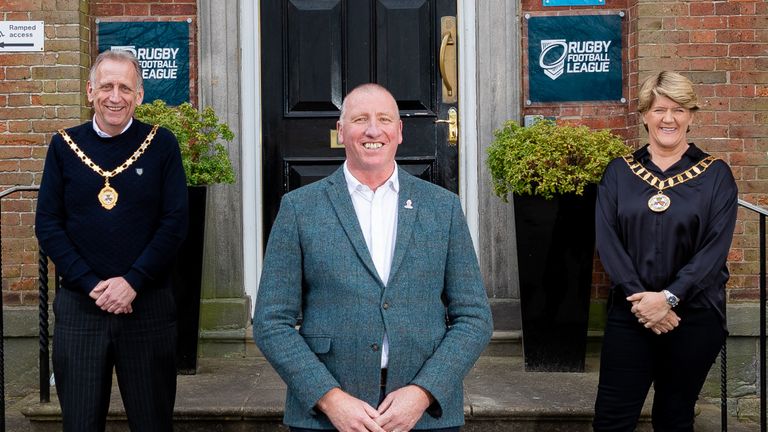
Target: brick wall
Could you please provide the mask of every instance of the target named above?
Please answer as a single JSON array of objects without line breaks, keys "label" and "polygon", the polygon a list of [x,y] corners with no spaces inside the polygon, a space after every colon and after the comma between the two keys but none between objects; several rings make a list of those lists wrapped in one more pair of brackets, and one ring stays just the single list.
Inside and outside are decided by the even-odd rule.
[{"label": "brick wall", "polygon": [[[45,48],[43,52],[0,52],[0,160],[0,189],[4,190],[15,185],[35,185],[39,183],[48,141],[55,130],[78,124],[85,113],[84,108],[86,71],[81,53],[88,46],[89,30],[87,16],[87,2],[76,0],[1,0],[0,5],[0,17],[7,21],[45,21]],[[32,304],[37,301],[37,243],[33,234],[34,211],[36,192],[26,192],[10,195],[2,200],[2,276],[3,300],[6,305]]]},{"label": "brick wall", "polygon": [[[740,198],[762,206],[768,206],[768,140],[768,3],[762,0],[707,1],[703,0],[608,0],[605,7],[544,8],[540,0],[522,0],[522,11],[553,14],[586,11],[624,10],[624,81],[628,104],[585,103],[527,107],[520,101],[524,114],[541,114],[597,128],[609,128],[635,146],[644,145],[647,136],[637,111],[637,94],[639,83],[651,73],[662,69],[675,70],[689,77],[695,84],[701,107],[688,138],[707,151],[727,161],[731,166],[740,190]],[[754,300],[758,298],[757,290],[759,263],[758,252],[757,218],[741,209],[729,261],[732,277],[728,287],[728,301]],[[593,296],[599,298],[605,298],[610,282],[597,260],[593,282]]]},{"label": "brick wall", "polygon": [[[122,21],[139,20],[190,20],[190,98],[194,102],[197,97],[196,0],[154,1],[36,0],[0,0],[0,19],[7,21],[45,21],[45,44],[43,52],[0,52],[0,191],[18,185],[39,185],[47,145],[56,129],[74,126],[91,117],[92,113],[86,98],[86,80],[91,61],[96,55],[95,19]],[[33,230],[36,192],[15,193],[2,199],[2,212],[0,216],[2,227],[2,287],[3,303],[8,306],[37,304],[37,245]]]}]

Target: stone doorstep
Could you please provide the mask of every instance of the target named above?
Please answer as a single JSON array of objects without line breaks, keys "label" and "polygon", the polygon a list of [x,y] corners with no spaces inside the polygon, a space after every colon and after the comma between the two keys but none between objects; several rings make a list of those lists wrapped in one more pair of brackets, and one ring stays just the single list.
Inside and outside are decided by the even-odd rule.
[{"label": "stone doorstep", "polygon": [[[584,373],[558,373],[524,372],[521,358],[499,357],[482,357],[465,380],[465,413],[467,424],[464,430],[469,432],[514,430],[519,431],[589,431],[597,382],[594,360],[588,362],[588,371]],[[280,426],[285,393],[285,385],[270,366],[262,358],[232,358],[228,359],[201,359],[197,375],[179,376],[175,416],[176,431],[204,431],[218,424],[215,430],[236,432],[242,430],[286,430]],[[48,431],[59,430],[60,410],[53,390],[52,403],[40,405],[37,394],[29,395],[17,405],[30,423],[29,431]],[[110,430],[127,430],[124,411],[116,384],[113,391],[109,414]],[[719,409],[708,406],[697,421],[697,432],[719,432]],[[649,406],[645,406],[638,431],[649,430]],[[755,425],[741,430],[734,419],[728,426],[732,432],[753,431]]]}]

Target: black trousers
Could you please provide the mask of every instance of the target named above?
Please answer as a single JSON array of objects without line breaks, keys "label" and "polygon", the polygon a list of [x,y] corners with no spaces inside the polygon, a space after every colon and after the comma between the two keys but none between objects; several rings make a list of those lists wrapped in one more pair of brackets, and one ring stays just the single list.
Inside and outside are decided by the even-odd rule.
[{"label": "black trousers", "polygon": [[693,431],[695,403],[708,373],[720,350],[727,334],[716,311],[710,309],[676,308],[675,312],[681,317],[681,324],[669,333],[658,335],[643,327],[631,312],[631,304],[624,299],[623,294],[617,294],[611,298],[601,357],[600,374],[593,426],[595,431],[634,431],[644,402],[652,383],[655,391],[652,412],[652,424],[655,432],[680,431]]},{"label": "black trousers", "polygon": [[176,326],[174,300],[170,289],[150,289],[139,294],[133,304],[133,314],[115,315],[101,311],[90,298],[83,294],[60,288],[53,304],[56,319],[53,346],[53,367],[62,414],[64,431],[81,432],[104,432],[111,391],[113,368],[116,373],[121,395],[131,431],[172,432],[172,420],[176,389],[175,351],[176,343]]}]

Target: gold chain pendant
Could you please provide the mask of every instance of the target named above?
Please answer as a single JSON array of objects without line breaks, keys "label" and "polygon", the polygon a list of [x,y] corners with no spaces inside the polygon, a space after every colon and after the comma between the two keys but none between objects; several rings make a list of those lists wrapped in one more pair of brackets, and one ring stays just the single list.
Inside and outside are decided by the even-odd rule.
[{"label": "gold chain pendant", "polygon": [[107,210],[111,210],[117,204],[118,198],[118,194],[116,190],[110,186],[108,178],[105,178],[105,185],[100,191],[98,195],[98,199],[102,206]]},{"label": "gold chain pendant", "polygon": [[632,172],[639,178],[658,190],[658,193],[654,195],[649,199],[647,204],[650,210],[657,213],[661,213],[667,210],[671,206],[671,201],[670,197],[664,194],[663,191],[697,177],[708,169],[711,164],[717,159],[713,156],[709,156],[703,159],[696,164],[680,174],[661,180],[643,167],[639,162],[635,161],[632,155],[623,156],[623,158]]},{"label": "gold chain pendant", "polygon": [[648,207],[653,211],[658,213],[666,211],[671,205],[671,200],[668,196],[664,195],[663,191],[659,190],[659,192],[651,197],[648,201]]},{"label": "gold chain pendant", "polygon": [[157,131],[160,125],[154,125],[152,129],[138,149],[122,164],[114,170],[110,171],[106,171],[91,160],[77,145],[70,137],[65,130],[61,129],[58,131],[68,145],[75,153],[80,158],[83,163],[105,179],[105,185],[99,192],[97,196],[100,203],[105,210],[111,210],[117,204],[118,198],[118,194],[116,190],[109,185],[109,178],[118,175],[134,163],[146,151]]}]

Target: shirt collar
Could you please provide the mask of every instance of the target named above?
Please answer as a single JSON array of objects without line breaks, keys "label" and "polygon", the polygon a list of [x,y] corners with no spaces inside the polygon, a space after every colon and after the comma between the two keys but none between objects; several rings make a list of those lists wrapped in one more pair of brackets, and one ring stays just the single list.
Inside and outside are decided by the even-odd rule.
[{"label": "shirt collar", "polygon": [[[112,137],[112,136],[103,131],[97,124],[95,115],[94,115],[92,123],[94,131],[102,138],[108,138]],[[130,117],[129,121],[125,127],[120,133],[121,134],[125,132],[132,124],[133,119],[131,118]]]},{"label": "shirt collar", "polygon": [[[349,193],[352,194],[357,190],[361,190],[361,188],[365,188],[369,190],[368,186],[363,184],[349,171],[346,160],[343,165],[343,170]],[[393,191],[397,193],[399,192],[399,186],[398,167],[395,161],[395,167],[392,174],[386,182],[381,186],[388,186]]]}]

